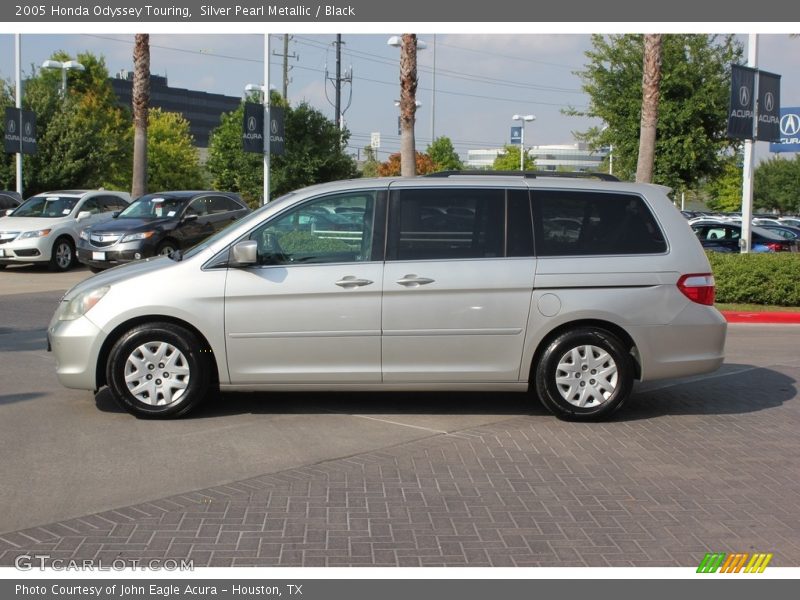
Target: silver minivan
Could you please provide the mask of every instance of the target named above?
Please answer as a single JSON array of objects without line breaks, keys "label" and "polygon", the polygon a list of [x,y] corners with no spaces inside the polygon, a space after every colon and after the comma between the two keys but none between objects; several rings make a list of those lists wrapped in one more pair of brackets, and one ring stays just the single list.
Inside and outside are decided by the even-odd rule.
[{"label": "silver minivan", "polygon": [[49,326],[48,339],[56,358],[58,379],[67,387],[94,391],[106,385],[120,405],[141,418],[181,417],[218,390],[492,390],[530,392],[558,417],[579,420],[606,418],[630,397],[633,382],[691,375],[717,370],[722,362],[727,323],[714,307],[714,281],[706,255],[685,220],[660,186],[542,176],[445,174],[438,177],[366,179],[315,185],[275,200],[188,251],[115,268],[84,281],[66,293]]}]

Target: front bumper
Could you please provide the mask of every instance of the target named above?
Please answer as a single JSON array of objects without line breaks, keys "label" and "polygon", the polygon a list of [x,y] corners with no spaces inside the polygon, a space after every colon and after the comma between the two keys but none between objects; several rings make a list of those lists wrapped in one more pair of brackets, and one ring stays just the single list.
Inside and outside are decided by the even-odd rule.
[{"label": "front bumper", "polygon": [[84,316],[70,321],[59,321],[55,318],[49,325],[47,334],[48,342],[48,348],[52,350],[56,361],[56,373],[61,384],[68,388],[77,389],[93,390],[97,389],[97,363],[102,343],[102,330]]},{"label": "front bumper", "polygon": [[18,239],[0,245],[0,263],[5,265],[47,261],[50,261],[52,241],[49,236],[36,238]]},{"label": "front bumper", "polygon": [[153,245],[138,241],[123,243],[118,243],[106,248],[98,248],[90,245],[82,240],[77,249],[78,262],[97,269],[104,269],[146,258],[151,257],[156,253]]}]

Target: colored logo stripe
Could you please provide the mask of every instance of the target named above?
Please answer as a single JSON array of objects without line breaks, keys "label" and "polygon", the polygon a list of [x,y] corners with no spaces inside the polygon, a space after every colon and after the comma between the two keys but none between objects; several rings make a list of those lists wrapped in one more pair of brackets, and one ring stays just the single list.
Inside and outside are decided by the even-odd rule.
[{"label": "colored logo stripe", "polygon": [[725,553],[707,553],[704,557],[697,569],[696,573],[715,573],[719,570],[720,573],[763,573],[773,556],[773,553],[756,553],[752,555],[748,553],[734,553],[729,555]]}]

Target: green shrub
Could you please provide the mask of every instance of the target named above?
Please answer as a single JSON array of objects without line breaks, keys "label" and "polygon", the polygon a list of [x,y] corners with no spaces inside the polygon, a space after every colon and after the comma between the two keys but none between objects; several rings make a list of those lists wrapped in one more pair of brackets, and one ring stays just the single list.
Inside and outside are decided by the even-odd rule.
[{"label": "green shrub", "polygon": [[716,282],[716,301],[720,303],[742,303],[784,306],[800,306],[800,253],[754,253],[746,254],[709,252],[708,256]]}]

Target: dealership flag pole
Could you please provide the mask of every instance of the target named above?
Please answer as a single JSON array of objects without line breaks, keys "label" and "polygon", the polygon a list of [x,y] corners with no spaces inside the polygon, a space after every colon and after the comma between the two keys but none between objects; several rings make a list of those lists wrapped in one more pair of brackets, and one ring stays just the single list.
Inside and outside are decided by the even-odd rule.
[{"label": "dealership flag pole", "polygon": [[[16,108],[21,110],[22,97],[21,62],[21,34],[17,33],[15,36],[15,56],[16,86],[15,94],[16,102]],[[23,157],[20,149],[16,154],[16,190],[22,197],[23,191],[23,182],[22,178],[23,162]],[[21,130],[19,135],[22,135]]]},{"label": "dealership flag pole", "polygon": [[[758,124],[758,77],[755,77],[753,93],[753,129],[752,136],[744,141],[744,147],[742,206],[742,235],[740,241],[741,253],[749,253],[751,249],[751,239],[753,192],[754,147]],[[747,67],[757,68],[758,34],[749,34],[748,43],[748,60]]]}]

